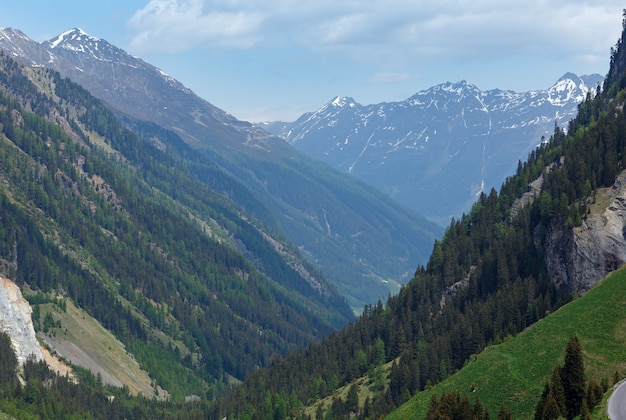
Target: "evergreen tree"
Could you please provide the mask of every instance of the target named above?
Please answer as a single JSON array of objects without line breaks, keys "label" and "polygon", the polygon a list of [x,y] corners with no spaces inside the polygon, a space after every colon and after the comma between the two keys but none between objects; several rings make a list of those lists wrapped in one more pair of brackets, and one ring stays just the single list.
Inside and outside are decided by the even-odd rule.
[{"label": "evergreen tree", "polygon": [[582,406],[585,395],[585,387],[584,364],[581,345],[578,338],[575,334],[570,339],[567,345],[563,367],[561,371],[561,375],[567,411],[566,415],[568,419],[572,419],[581,413]]},{"label": "evergreen tree", "polygon": [[554,368],[551,380],[551,393],[554,398],[559,410],[559,414],[565,416],[567,411],[566,404],[565,395],[562,382],[561,371],[562,368],[558,365]]},{"label": "evergreen tree", "polygon": [[0,331],[0,395],[4,389],[8,390],[17,383],[17,373],[18,361],[11,344],[11,340],[8,334]]},{"label": "evergreen tree", "polygon": [[599,381],[595,378],[591,378],[588,383],[586,397],[587,407],[591,410],[599,404],[602,400],[605,391],[603,387]]},{"label": "evergreen tree", "polygon": [[348,412],[358,413],[358,385],[353,383],[350,387],[347,395],[345,405]]},{"label": "evergreen tree", "polygon": [[[556,400],[553,395],[554,394],[549,393],[546,399],[545,404],[542,409],[541,415],[538,417],[542,420],[555,420],[561,417],[561,412],[558,404]],[[535,418],[538,419],[537,415]]]},{"label": "evergreen tree", "polygon": [[506,405],[502,404],[501,404],[497,418],[499,420],[511,420],[513,419],[511,410]]}]

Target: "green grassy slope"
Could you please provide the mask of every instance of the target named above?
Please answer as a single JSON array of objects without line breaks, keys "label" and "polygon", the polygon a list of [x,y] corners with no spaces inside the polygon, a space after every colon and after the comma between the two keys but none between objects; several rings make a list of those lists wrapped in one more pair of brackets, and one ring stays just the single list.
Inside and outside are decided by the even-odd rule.
[{"label": "green grassy slope", "polygon": [[71,363],[91,370],[94,375],[100,373],[104,383],[119,386],[126,385],[132,395],[141,394],[148,398],[166,397],[161,388],[160,393],[155,393],[153,381],[145,371],[141,369],[138,362],[128,353],[121,342],[85,311],[76,307],[69,298],[66,302],[67,310],[61,311],[53,303],[41,304],[42,320],[45,314],[50,313],[55,321],[59,322],[60,327],[51,327],[49,332],[38,331],[38,337],[48,346],[60,356]]},{"label": "green grassy slope", "polygon": [[488,406],[492,416],[496,414],[502,402],[512,409],[514,419],[532,418],[535,406],[540,397],[545,380],[549,377],[555,364],[562,363],[567,340],[574,334],[578,334],[583,348],[587,378],[613,377],[615,371],[623,372],[626,366],[626,269],[622,268],[609,276],[585,295],[563,307],[517,336],[497,345],[490,346],[454,375],[431,389],[417,394],[405,404],[389,415],[388,419],[424,418],[433,393],[456,390],[469,396],[472,402],[477,397]]}]

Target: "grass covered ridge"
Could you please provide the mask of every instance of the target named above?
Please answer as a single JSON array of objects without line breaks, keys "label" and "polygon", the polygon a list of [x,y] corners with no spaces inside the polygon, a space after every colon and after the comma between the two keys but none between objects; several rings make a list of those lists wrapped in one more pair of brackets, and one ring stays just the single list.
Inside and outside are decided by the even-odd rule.
[{"label": "grass covered ridge", "polygon": [[566,346],[570,337],[575,334],[579,337],[585,357],[585,370],[587,377],[612,378],[617,370],[621,376],[626,368],[626,268],[611,274],[589,292],[540,321],[517,336],[506,340],[500,344],[491,346],[467,363],[464,368],[449,378],[430,389],[416,394],[412,399],[389,415],[389,419],[424,418],[432,395],[455,390],[467,395],[472,403],[476,397],[488,405],[492,416],[497,415],[501,402],[508,406],[516,419],[532,418],[536,404],[541,395],[544,383],[549,377],[555,364],[562,364]]}]

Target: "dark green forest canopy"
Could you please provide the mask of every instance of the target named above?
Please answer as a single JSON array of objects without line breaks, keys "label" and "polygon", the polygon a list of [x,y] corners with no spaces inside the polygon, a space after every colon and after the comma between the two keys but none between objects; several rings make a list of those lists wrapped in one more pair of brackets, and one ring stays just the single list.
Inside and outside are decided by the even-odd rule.
[{"label": "dark green forest canopy", "polygon": [[[568,228],[579,225],[587,213],[586,200],[597,188],[611,186],[624,166],[623,158],[626,154],[626,119],[623,110],[626,81],[626,61],[622,37],[612,54],[610,71],[603,88],[589,95],[579,108],[579,116],[570,123],[566,132],[557,126],[549,142],[530,154],[527,161],[519,164],[517,173],[506,180],[499,193],[494,190],[481,195],[469,214],[451,222],[443,238],[435,243],[428,265],[417,268],[414,278],[397,295],[390,298],[387,303],[368,306],[358,321],[322,342],[277,361],[270,368],[253,373],[233,396],[214,404],[212,414],[239,417],[269,414],[281,400],[298,402],[288,407],[292,414],[298,413],[299,404],[308,404],[361,377],[376,367],[376,342],[383,342],[385,362],[394,361],[389,376],[389,386],[369,399],[359,415],[364,417],[383,415],[402,403],[406,396],[442,379],[462,366],[471,355],[508,336],[516,334],[570,300],[570,289],[557,290],[547,274],[543,246],[546,227],[553,225]],[[541,194],[530,205],[511,211],[515,201],[529,190],[529,183],[541,175],[545,176]]]},{"label": "dark green forest canopy", "polygon": [[[227,377],[240,378],[261,366],[267,366],[273,358],[325,336],[354,318],[344,299],[298,253],[281,235],[244,211],[225,196],[217,193],[198,178],[199,164],[192,171],[171,154],[159,150],[147,140],[123,127],[108,109],[79,86],[46,69],[24,69],[5,55],[0,55],[0,171],[4,185],[0,189],[0,257],[2,274],[37,291],[64,295],[77,303],[117,336],[159,384],[179,399],[189,394],[219,395]],[[301,275],[307,268],[313,281]]]},{"label": "dark green forest canopy", "polygon": [[[0,144],[0,167],[4,183],[0,189],[0,262],[5,274],[42,292],[63,293],[84,308],[121,339],[154,376],[178,398],[201,387],[203,400],[195,403],[159,403],[128,397],[125,389],[106,389],[87,373],[82,373],[80,386],[50,373],[45,366],[31,361],[24,367],[25,386],[14,380],[15,362],[5,340],[0,334],[0,408],[17,417],[172,417],[247,418],[300,416],[300,408],[367,374],[380,377],[383,364],[391,362],[387,386],[373,387],[374,392],[357,414],[361,417],[377,417],[391,411],[413,393],[448,376],[486,346],[519,332],[571,299],[569,290],[557,290],[548,276],[542,248],[542,233],[549,224],[565,228],[579,225],[587,213],[586,198],[598,188],[610,186],[622,169],[626,143],[626,117],[623,110],[626,81],[626,62],[622,36],[611,56],[611,66],[604,87],[581,104],[579,116],[564,130],[557,127],[549,143],[532,153],[500,190],[481,195],[469,214],[452,221],[441,241],[436,241],[428,264],[418,267],[412,280],[385,304],[367,305],[360,318],[339,332],[330,332],[349,318],[342,310],[330,313],[324,302],[346,307],[337,294],[304,301],[304,291],[286,287],[293,270],[264,245],[254,223],[244,223],[230,200],[211,191],[187,172],[175,168],[173,155],[163,155],[146,140],[124,129],[107,110],[80,88],[45,70],[41,75],[55,90],[59,104],[40,92],[9,57],[0,58],[0,127],[4,137]],[[270,264],[262,271],[237,249],[204,234],[196,219],[202,217],[228,227],[253,256],[268,252]],[[512,212],[512,205],[541,174],[545,177],[542,191],[532,204]],[[206,402],[222,391],[221,381],[227,374],[248,378],[226,398]],[[155,340],[155,330],[167,334],[171,341]],[[70,133],[49,121],[67,122]],[[91,134],[107,140],[96,145]],[[346,406],[354,407],[353,394]],[[305,345],[330,333],[326,339]],[[110,405],[107,393],[116,397]]]}]

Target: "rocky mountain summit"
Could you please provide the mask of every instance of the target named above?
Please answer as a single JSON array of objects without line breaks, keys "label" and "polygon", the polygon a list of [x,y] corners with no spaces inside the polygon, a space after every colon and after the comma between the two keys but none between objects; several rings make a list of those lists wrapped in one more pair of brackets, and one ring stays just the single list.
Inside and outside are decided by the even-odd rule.
[{"label": "rocky mountain summit", "polygon": [[336,97],[315,112],[304,114],[296,122],[264,124],[266,129],[284,138],[296,148],[341,170],[349,173],[378,188],[417,212],[445,226],[451,217],[458,217],[469,209],[481,192],[500,187],[505,178],[513,174],[519,161],[524,161],[530,152],[553,132],[555,124],[564,125],[577,114],[577,107],[591,89],[593,93],[602,79],[601,75],[583,76],[567,73],[548,89],[517,93],[499,89],[483,91],[469,82],[445,83],[417,93],[404,101],[365,105],[360,104],[350,97]]}]

